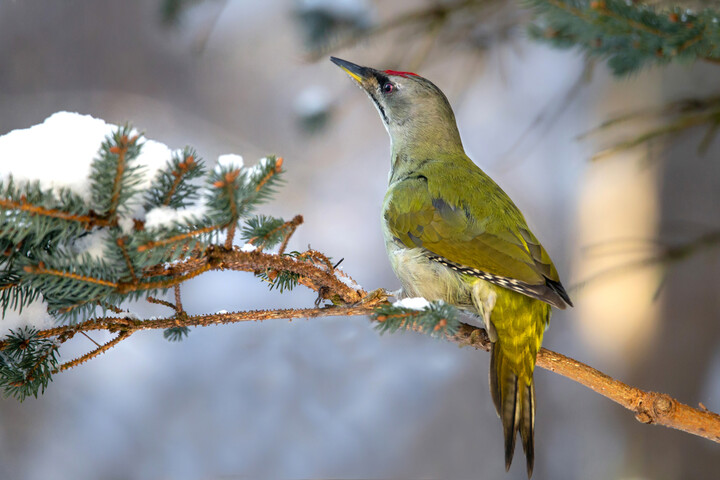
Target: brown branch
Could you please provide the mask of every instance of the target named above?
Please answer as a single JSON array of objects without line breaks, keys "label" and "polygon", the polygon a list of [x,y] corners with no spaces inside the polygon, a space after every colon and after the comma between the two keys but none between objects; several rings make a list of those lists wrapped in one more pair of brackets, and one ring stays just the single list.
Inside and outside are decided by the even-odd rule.
[{"label": "brown branch", "polygon": [[279,248],[278,253],[283,254],[287,247],[289,241],[299,225],[303,223],[304,219],[301,215],[296,215],[291,221],[286,223],[290,227],[282,243]]},{"label": "brown branch", "polygon": [[117,237],[116,243],[120,249],[124,260],[133,279],[133,280],[137,280],[134,267],[127,251],[125,244],[125,237]]},{"label": "brown branch", "polygon": [[592,367],[558,353],[545,349],[540,350],[537,364],[543,368],[571,379],[608,398],[629,410],[635,412],[635,418],[641,423],[662,425],[706,438],[720,444],[720,415],[704,409],[697,409],[682,403],[666,394],[641,390],[614,379]]},{"label": "brown branch", "polygon": [[[663,31],[625,17],[614,12],[608,8],[603,1],[599,1],[590,3],[590,8],[598,14],[611,18],[619,22],[623,22],[633,29],[643,31],[662,39],[668,38],[669,34]],[[595,24],[597,23],[593,17],[587,14],[585,10],[578,8],[559,0],[546,0],[547,3],[576,17],[584,21],[589,24]],[[679,46],[671,55],[677,55],[703,38],[700,31],[696,36],[689,39]],[[698,58],[704,61],[717,64],[720,63],[720,59],[710,56],[702,56],[698,55]]]},{"label": "brown branch", "polygon": [[182,172],[173,171],[172,173],[175,177],[171,186],[164,199],[162,203],[163,206],[168,206],[174,194],[181,182],[183,178]]},{"label": "brown branch", "polygon": [[82,331],[80,333],[98,347],[98,348],[102,346],[99,344],[86,333]]},{"label": "brown branch", "polygon": [[[298,226],[304,222],[302,215],[296,215],[294,218],[273,229],[262,237],[257,236],[249,239],[247,243],[253,244],[261,238],[266,239],[279,232],[286,231],[280,247],[277,254],[281,255],[285,252],[288,243]],[[262,246],[258,249],[262,250]]]},{"label": "brown branch", "polygon": [[136,291],[162,289],[174,287],[201,274],[211,270],[213,266],[206,264],[181,276],[175,276],[172,278],[165,280],[142,282],[135,282],[119,283],[116,289],[118,293],[125,294]]},{"label": "brown branch", "polygon": [[624,22],[632,28],[636,30],[641,30],[661,38],[667,38],[668,34],[658,29],[653,28],[631,19],[622,16],[610,10],[604,6],[604,2],[597,2],[602,6],[600,6],[594,10],[604,15],[612,18],[620,22]]},{"label": "brown branch", "polygon": [[184,176],[190,169],[195,163],[193,155],[188,155],[182,162],[178,163],[178,170],[173,170],[172,175],[175,177],[172,184],[163,201],[162,205],[168,206],[173,196],[181,182]]},{"label": "brown branch", "polygon": [[[720,443],[720,415],[703,408],[693,408],[663,393],[649,392],[630,386],[570,357],[542,348],[537,355],[537,366],[571,379],[604,396],[635,413],[635,418],[642,423],[659,425],[676,429]],[[127,338],[135,331],[168,328],[180,326],[202,326],[219,325],[250,321],[261,321],[275,319],[313,318],[317,317],[370,315],[384,301],[381,296],[377,300],[362,305],[350,306],[298,309],[259,310],[217,314],[189,316],[185,318],[170,317],[152,320],[136,320],[127,318],[105,317],[75,325],[66,326],[40,331],[38,335],[43,338],[54,337],[70,337],[77,331],[107,330],[121,332],[114,340],[78,359],[63,365],[61,370],[73,367],[99,354]],[[461,322],[458,332],[447,339],[463,347],[469,346],[482,350],[489,351],[491,343],[484,329]]]},{"label": "brown branch", "polygon": [[175,309],[178,314],[179,314],[184,311],[182,306],[180,286],[179,285],[175,285],[174,289],[175,303]]},{"label": "brown branch", "polygon": [[[236,229],[237,219],[233,219],[233,221],[228,225],[227,232],[226,240],[224,245],[226,249],[231,249],[232,247],[234,237]],[[232,206],[235,203],[231,203]]]},{"label": "brown branch", "polygon": [[85,224],[85,228],[88,230],[95,226],[112,226],[113,222],[107,220],[92,213],[85,215],[72,214],[61,210],[51,209],[36,205],[31,204],[24,201],[17,202],[6,198],[0,198],[0,207],[9,210],[15,210],[24,211],[32,214],[81,223]]},{"label": "brown branch", "polygon": [[[37,335],[42,338],[61,337],[65,336],[69,337],[80,331],[121,331],[133,333],[142,330],[153,330],[170,328],[179,326],[184,327],[202,327],[214,325],[221,325],[252,321],[260,321],[278,319],[287,319],[310,318],[334,316],[347,316],[370,315],[379,302],[354,306],[339,306],[299,309],[256,310],[188,316],[180,321],[174,316],[149,320],[112,317],[103,317],[72,325],[62,326],[39,331]],[[0,351],[3,346],[0,342]]]},{"label": "brown branch", "polygon": [[386,22],[368,29],[352,32],[339,38],[333,44],[319,48],[308,55],[308,61],[316,61],[333,51],[339,51],[376,36],[383,35],[391,31],[414,25],[425,25],[444,20],[451,15],[456,14],[470,8],[482,8],[486,2],[475,0],[459,0],[459,1],[436,4],[402,14]]},{"label": "brown branch", "polygon": [[[300,283],[320,293],[322,298],[338,299],[346,304],[341,306],[300,309],[261,310],[192,316],[178,315],[179,299],[176,294],[176,304],[149,299],[176,308],[175,314],[167,318],[148,320],[131,318],[103,317],[72,325],[68,325],[40,331],[38,335],[43,338],[56,338],[61,343],[73,337],[75,333],[102,330],[119,333],[116,338],[85,355],[60,366],[60,371],[74,367],[106,351],[139,330],[162,329],[177,327],[220,325],[247,321],[342,316],[368,315],[385,302],[385,296],[353,289],[338,279],[326,256],[311,250],[296,258],[259,252],[243,252],[237,249],[228,250],[218,246],[210,246],[201,258],[194,258],[165,267],[162,274],[174,277],[163,286],[174,286],[191,277],[208,270],[230,270],[258,272],[273,270],[298,274]],[[637,420],[680,430],[720,443],[720,415],[703,408],[695,409],[665,394],[645,391],[628,385],[576,360],[543,348],[538,353],[537,366],[567,377],[608,398],[634,413]],[[445,338],[461,346],[468,346],[488,351],[491,344],[485,330],[466,324],[461,324],[456,334]],[[137,288],[149,288],[147,283],[136,283]],[[0,351],[6,347],[6,343],[0,340]]]},{"label": "brown branch", "polygon": [[128,138],[127,135],[122,135],[118,144],[109,149],[110,153],[118,155],[118,160],[115,178],[113,184],[113,192],[110,203],[110,207],[107,213],[107,216],[110,220],[114,218],[116,214],[120,199],[120,195],[122,188],[122,178],[126,169],[126,157],[129,145],[134,145],[138,138],[138,135]]},{"label": "brown branch", "polygon": [[30,265],[23,267],[25,272],[41,275],[47,275],[70,279],[104,286],[108,287],[117,288],[120,284],[101,279],[59,270],[45,268],[44,264],[42,262],[34,267]]},{"label": "brown branch", "polygon": [[255,188],[255,191],[258,192],[271,178],[277,174],[281,173],[282,171],[283,158],[279,156],[276,160],[275,168],[267,173],[259,182]]},{"label": "brown branch", "polygon": [[65,363],[59,366],[57,371],[63,371],[75,367],[97,356],[98,356],[129,337],[134,332],[131,330],[124,330],[119,333],[116,338],[108,342],[88,353],[80,357]]},{"label": "brown branch", "polygon": [[[542,347],[537,356],[537,366],[573,380],[635,413],[635,419],[642,423],[659,425],[679,430],[720,443],[720,415],[709,411],[705,408],[697,409],[680,402],[666,394],[641,390],[614,379],[596,369],[576,360]],[[490,343],[485,330],[462,323],[460,330],[451,340],[463,346],[470,346],[489,351]]]},{"label": "brown branch", "polygon": [[211,225],[213,226],[205,227],[200,229],[194,230],[158,241],[152,241],[144,244],[137,247],[137,251],[142,252],[151,249],[167,245],[190,238],[202,235],[224,227],[224,225]]},{"label": "brown branch", "polygon": [[174,304],[170,302],[150,296],[149,295],[146,299],[149,303],[160,304],[158,305],[163,305],[171,309],[175,310],[176,308]]}]

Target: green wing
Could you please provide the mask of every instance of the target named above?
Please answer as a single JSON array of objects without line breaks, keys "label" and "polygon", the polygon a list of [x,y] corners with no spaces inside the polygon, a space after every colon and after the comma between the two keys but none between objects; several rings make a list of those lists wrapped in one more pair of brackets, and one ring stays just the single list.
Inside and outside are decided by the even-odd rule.
[{"label": "green wing", "polygon": [[[521,213],[504,192],[478,168],[455,171],[444,166],[442,172],[433,172],[432,164],[422,172],[395,183],[391,186],[386,197],[383,214],[390,233],[396,240],[409,248],[423,247],[432,258],[457,270],[542,300],[559,308],[572,304],[559,280],[558,273],[546,251],[529,229]],[[440,179],[464,186],[463,190],[448,194],[438,181],[428,179]]]}]

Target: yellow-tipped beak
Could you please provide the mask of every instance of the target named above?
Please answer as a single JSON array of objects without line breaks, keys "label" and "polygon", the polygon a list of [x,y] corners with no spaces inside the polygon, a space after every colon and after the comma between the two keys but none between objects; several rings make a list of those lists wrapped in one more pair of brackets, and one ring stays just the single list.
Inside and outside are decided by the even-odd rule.
[{"label": "yellow-tipped beak", "polygon": [[370,69],[355,64],[335,57],[330,57],[330,60],[341,68],[352,78],[360,84],[370,75]]}]

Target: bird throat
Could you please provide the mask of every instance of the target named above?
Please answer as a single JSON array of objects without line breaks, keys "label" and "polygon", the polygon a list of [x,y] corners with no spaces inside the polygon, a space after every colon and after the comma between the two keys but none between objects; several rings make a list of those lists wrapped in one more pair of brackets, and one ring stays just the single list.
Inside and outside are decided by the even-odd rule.
[{"label": "bird throat", "polygon": [[386,113],[384,108],[379,101],[372,92],[366,90],[366,92],[373,102],[380,115],[384,125],[389,134],[389,120]]}]

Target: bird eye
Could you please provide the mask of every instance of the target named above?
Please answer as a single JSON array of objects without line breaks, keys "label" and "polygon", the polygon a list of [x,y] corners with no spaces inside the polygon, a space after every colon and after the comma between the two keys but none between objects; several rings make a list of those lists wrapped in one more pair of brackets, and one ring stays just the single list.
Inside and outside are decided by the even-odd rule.
[{"label": "bird eye", "polygon": [[395,87],[391,82],[387,82],[382,85],[382,91],[387,94],[388,93],[390,93],[394,91]]}]

